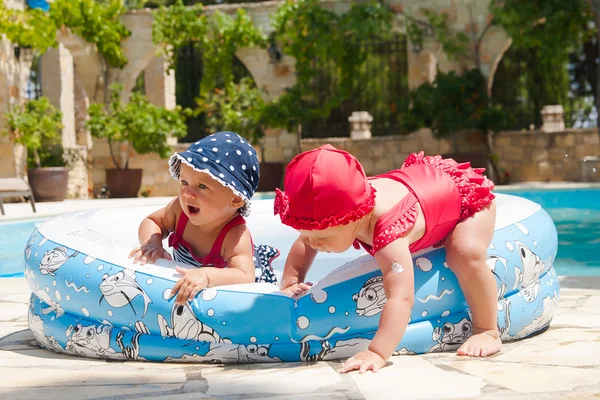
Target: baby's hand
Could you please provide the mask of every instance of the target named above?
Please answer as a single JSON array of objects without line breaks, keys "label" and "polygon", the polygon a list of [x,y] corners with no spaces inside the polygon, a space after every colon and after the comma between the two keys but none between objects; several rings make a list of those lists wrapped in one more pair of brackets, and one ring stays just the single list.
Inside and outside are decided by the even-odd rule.
[{"label": "baby's hand", "polygon": [[132,250],[129,257],[134,257],[133,263],[137,263],[139,261],[141,265],[148,263],[153,263],[159,258],[164,258],[168,260],[172,260],[171,255],[162,247],[162,243],[158,243],[151,241],[143,245]]},{"label": "baby's hand", "polygon": [[312,285],[312,283],[308,282],[306,283],[297,283],[290,286],[284,289],[282,289],[282,292],[290,297],[298,297],[300,296],[310,289]]},{"label": "baby's hand", "polygon": [[171,292],[171,297],[178,293],[176,300],[176,304],[183,305],[187,301],[192,301],[197,294],[208,286],[208,279],[202,268],[189,270],[176,266],[176,271],[184,276],[178,280]]},{"label": "baby's hand", "polygon": [[371,370],[375,373],[382,367],[385,365],[386,361],[382,357],[375,353],[369,350],[365,350],[358,353],[352,357],[347,360],[339,370],[338,372],[343,373],[349,372],[354,370],[358,370],[361,374]]}]

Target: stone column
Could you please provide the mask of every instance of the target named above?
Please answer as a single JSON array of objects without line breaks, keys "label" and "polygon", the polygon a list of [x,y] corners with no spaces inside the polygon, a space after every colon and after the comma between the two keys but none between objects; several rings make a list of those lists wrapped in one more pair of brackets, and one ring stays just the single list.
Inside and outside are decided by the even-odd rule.
[{"label": "stone column", "polygon": [[[9,136],[0,134],[0,177],[14,177],[16,173],[15,168],[15,162],[13,150],[13,144]],[[7,58],[0,58],[0,130],[6,129],[6,123],[4,115],[9,109],[9,85],[5,75],[7,67]],[[6,41],[0,39],[0,45],[4,45]],[[9,46],[2,46],[2,50],[3,50]]]},{"label": "stone column", "polygon": [[79,75],[77,68],[75,66],[74,71],[74,107],[75,127],[76,141],[77,145],[81,145],[87,147],[88,149],[92,147],[93,143],[92,137],[85,127],[85,124],[88,118],[87,112],[90,104],[90,100],[86,91],[82,80]]},{"label": "stone column", "polygon": [[[25,102],[26,87],[29,77],[33,54],[31,50],[21,48],[4,38],[0,38],[0,118],[2,121],[0,124],[0,129],[5,129],[4,113],[15,107],[21,106]],[[14,145],[12,141],[6,136],[0,136],[0,166],[2,167],[0,171],[0,176],[7,177],[24,177],[26,168],[26,149],[20,145]]]},{"label": "stone column", "polygon": [[556,132],[565,130],[564,117],[564,111],[562,105],[547,105],[543,107],[541,112],[543,123],[542,128],[541,128],[543,132]]},{"label": "stone column", "polygon": [[44,96],[48,98],[53,105],[61,110],[63,114],[63,120],[62,143],[63,147],[72,147],[76,145],[75,124],[75,114],[74,77],[73,58],[69,52],[62,43],[59,43],[58,48],[49,48],[42,58],[41,70],[42,80],[42,92]]},{"label": "stone column", "polygon": [[77,141],[75,111],[75,83],[73,58],[70,51],[60,42],[57,48],[49,48],[41,59],[42,83],[42,91],[52,104],[60,109],[63,114],[62,146],[70,162],[69,169],[69,178],[67,198],[88,198],[88,175],[86,166],[87,156],[87,145],[79,145]]},{"label": "stone column", "polygon": [[151,59],[144,72],[145,74],[145,92],[148,99],[152,104],[170,109],[174,109],[176,105],[175,88],[175,78],[174,71],[168,71],[166,62],[162,56]]},{"label": "stone column", "polygon": [[[162,56],[158,56],[151,59],[144,71],[144,83],[145,93],[150,103],[169,109],[175,108],[176,104],[176,88],[175,75],[173,70],[169,71],[165,60]],[[179,142],[177,138],[169,136],[168,140],[168,144],[173,146]]]},{"label": "stone column", "polygon": [[366,111],[354,111],[348,119],[351,125],[351,130],[350,137],[353,139],[370,139],[372,135],[371,134],[371,124],[374,118]]}]

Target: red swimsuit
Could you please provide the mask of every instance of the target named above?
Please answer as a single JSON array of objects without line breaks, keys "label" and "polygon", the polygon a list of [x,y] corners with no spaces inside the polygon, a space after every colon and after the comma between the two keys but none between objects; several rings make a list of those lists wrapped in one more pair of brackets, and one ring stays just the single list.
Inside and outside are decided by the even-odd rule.
[{"label": "red swimsuit", "polygon": [[186,213],[182,212],[174,232],[169,237],[168,242],[170,247],[173,247],[173,254],[175,261],[183,262],[190,265],[201,266],[213,266],[219,268],[227,267],[227,263],[220,254],[223,242],[230,229],[245,222],[244,218],[240,215],[236,216],[225,225],[219,234],[210,251],[205,257],[197,257],[192,250],[192,247],[182,237],[189,219]]},{"label": "red swimsuit", "polygon": [[[227,263],[220,254],[223,243],[227,234],[233,227],[245,223],[244,218],[240,215],[236,216],[225,225],[219,234],[210,251],[205,257],[197,257],[194,253],[191,246],[183,238],[184,231],[189,219],[186,213],[182,212],[177,223],[176,230],[170,235],[168,240],[169,246],[173,247],[173,260],[197,267],[212,266],[219,268],[223,268],[227,267]],[[277,249],[265,244],[253,245],[253,259],[255,266],[255,282],[277,283],[277,277],[271,264],[280,254]]]},{"label": "red swimsuit", "polygon": [[421,239],[410,245],[410,251],[414,252],[431,246],[442,241],[453,230],[457,223],[471,216],[491,203],[495,196],[491,192],[495,185],[482,174],[485,169],[471,168],[469,163],[458,163],[451,159],[443,159],[439,156],[431,157],[424,157],[422,152],[409,156],[401,168],[372,178],[387,178],[403,183],[410,192],[397,205],[380,217],[375,226],[372,246],[357,240],[354,247],[361,246],[372,255],[388,244],[405,234],[415,224],[418,214],[417,201],[420,205],[426,222],[425,233]]}]

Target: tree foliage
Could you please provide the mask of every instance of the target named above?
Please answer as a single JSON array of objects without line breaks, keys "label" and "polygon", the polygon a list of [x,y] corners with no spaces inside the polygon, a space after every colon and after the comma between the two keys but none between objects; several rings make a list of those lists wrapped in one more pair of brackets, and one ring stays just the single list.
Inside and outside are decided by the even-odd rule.
[{"label": "tree foliage", "polygon": [[243,9],[238,9],[233,17],[217,11],[207,16],[203,11],[202,4],[187,7],[179,0],[170,7],[162,7],[154,13],[153,32],[153,39],[155,43],[166,44],[165,54],[171,67],[175,68],[174,53],[181,47],[191,44],[201,49],[203,56],[203,74],[201,86],[201,95],[206,95],[210,90],[214,89],[220,75],[225,87],[233,81],[232,61],[236,51],[240,48],[254,46],[263,46],[267,43],[265,37],[256,27]]},{"label": "tree foliage", "polygon": [[[275,31],[270,40],[271,46],[280,43],[282,53],[295,58],[296,85],[274,101],[264,104],[265,113],[262,119],[275,127],[286,127],[293,130],[303,121],[323,119],[354,94],[356,81],[367,58],[366,50],[358,44],[362,39],[381,40],[389,39],[393,33],[392,25],[393,15],[390,9],[379,3],[355,4],[347,13],[339,14],[322,6],[318,0],[288,1],[282,2],[272,19]],[[203,59],[200,103],[213,110],[223,101],[216,93],[228,94],[234,80],[231,67],[236,50],[242,47],[265,46],[266,40],[243,11],[239,10],[235,17],[217,12],[208,16],[199,4],[186,7],[184,2],[179,0],[169,7],[162,7],[156,12],[153,33],[154,41],[165,45],[171,66],[175,66],[175,56],[177,49],[192,44],[200,49]],[[335,85],[336,89],[323,95],[318,103],[315,102],[314,82],[315,76],[320,71],[327,71]],[[241,96],[252,99],[256,92],[250,85],[238,83],[236,89],[248,91]],[[255,116],[246,115],[247,121],[255,120]]]},{"label": "tree foliage", "polygon": [[408,13],[404,13],[406,20],[407,30],[412,46],[419,49],[423,47],[424,40],[427,33],[431,34],[442,47],[443,51],[452,59],[457,59],[468,55],[467,46],[469,42],[468,36],[463,32],[453,32],[448,25],[448,15],[444,13],[437,13],[433,10],[428,8],[421,8],[420,11],[426,20],[419,19]]},{"label": "tree foliage", "polygon": [[528,1],[512,0],[491,0],[489,8],[494,18],[494,23],[500,26],[506,31],[513,41],[513,46],[538,51],[545,58],[551,58],[566,54],[570,48],[579,44],[584,37],[584,33],[591,18],[591,11],[587,1],[581,0],[568,1],[556,0],[532,0]]},{"label": "tree foliage", "polygon": [[[590,36],[590,23],[592,15],[588,1],[582,0],[567,1],[555,0],[534,0],[530,1],[508,0],[491,0],[490,9],[493,15],[494,23],[502,27],[512,39],[512,47],[507,56],[514,55],[514,60],[507,59],[506,62],[521,64],[520,70],[523,76],[515,77],[521,81],[519,97],[528,100],[523,106],[538,127],[541,122],[540,110],[545,104],[562,104],[570,112],[568,63],[570,54],[574,51],[579,51],[582,45]],[[503,91],[507,88],[499,81],[494,90],[494,98],[507,98]]]},{"label": "tree foliage", "polygon": [[487,94],[486,80],[479,69],[473,69],[459,75],[453,71],[446,73],[438,71],[434,83],[424,83],[410,94],[411,107],[410,112],[406,114],[403,122],[407,130],[412,131],[424,127],[429,127],[436,138],[452,138],[453,134],[462,130],[473,129],[481,131],[485,133],[498,131],[506,127],[510,117],[498,107],[493,105]]},{"label": "tree foliage", "polygon": [[128,62],[121,47],[121,41],[132,33],[120,22],[120,16],[126,12],[122,0],[107,0],[100,2],[93,0],[55,0],[50,7],[50,18],[54,20],[58,28],[66,27],[89,43],[96,45],[99,52],[111,67],[121,68]]},{"label": "tree foliage", "polygon": [[[339,14],[321,6],[318,0],[287,0],[280,5],[273,17],[276,39],[280,43],[284,54],[294,57],[297,81],[294,87],[290,89],[267,107],[267,118],[271,124],[293,130],[304,121],[325,118],[352,94],[354,77],[366,58],[366,53],[359,45],[359,41],[364,39],[379,40],[390,39],[393,33],[392,26],[393,14],[390,9],[380,3],[353,4],[347,13]],[[315,106],[313,85],[315,70],[325,70],[330,71],[336,83],[336,91],[326,95],[326,99]]]},{"label": "tree foliage", "polygon": [[263,115],[264,101],[261,93],[255,86],[251,78],[244,78],[238,83],[230,82],[224,89],[214,88],[208,95],[203,98],[199,99],[199,111],[206,113],[206,126],[213,132],[227,130],[231,130],[248,139],[250,143],[256,144],[262,136],[263,130]]},{"label": "tree foliage", "polygon": [[[162,6],[168,7],[175,4],[180,0],[125,0],[125,4],[128,8],[132,9],[149,8],[158,8]],[[183,0],[182,3],[187,6],[193,6],[199,4],[207,5],[226,4],[253,3],[261,2],[265,0]]]},{"label": "tree foliage", "polygon": [[96,46],[99,52],[111,67],[122,68],[127,62],[121,47],[121,41],[131,34],[118,18],[126,11],[121,0],[108,0],[101,2],[93,0],[55,0],[51,5],[49,12],[44,12],[39,9],[29,9],[23,10],[9,9],[0,1],[0,32],[4,33],[10,41],[21,46],[34,48],[42,53],[48,48],[57,46],[56,33],[58,29],[69,29],[86,41]]}]

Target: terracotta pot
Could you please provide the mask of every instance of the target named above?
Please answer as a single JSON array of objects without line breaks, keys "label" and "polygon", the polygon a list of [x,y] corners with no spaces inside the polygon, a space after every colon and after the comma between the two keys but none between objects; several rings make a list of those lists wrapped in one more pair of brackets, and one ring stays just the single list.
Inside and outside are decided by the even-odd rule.
[{"label": "terracotta pot", "polygon": [[260,178],[259,185],[257,191],[273,191],[277,188],[282,186],[282,180],[284,172],[284,164],[279,162],[261,162],[260,165]]},{"label": "terracotta pot", "polygon": [[68,185],[68,168],[64,167],[49,167],[45,168],[33,168],[28,170],[28,175],[29,183],[32,189],[33,194],[36,202],[53,201],[63,201],[66,197]]},{"label": "terracotta pot", "polygon": [[124,198],[137,197],[141,185],[143,169],[106,169],[106,181],[110,194],[110,198]]}]

